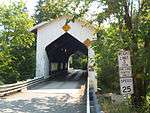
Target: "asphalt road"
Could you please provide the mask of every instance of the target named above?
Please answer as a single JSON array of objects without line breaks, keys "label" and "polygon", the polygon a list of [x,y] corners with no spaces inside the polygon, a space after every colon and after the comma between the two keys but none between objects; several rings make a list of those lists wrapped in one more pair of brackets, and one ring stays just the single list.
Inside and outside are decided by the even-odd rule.
[{"label": "asphalt road", "polygon": [[0,113],[86,113],[86,104],[84,96],[84,84],[82,84],[78,81],[47,81],[49,82],[42,83],[34,87],[29,90],[25,90],[19,93],[14,94],[0,99]]}]

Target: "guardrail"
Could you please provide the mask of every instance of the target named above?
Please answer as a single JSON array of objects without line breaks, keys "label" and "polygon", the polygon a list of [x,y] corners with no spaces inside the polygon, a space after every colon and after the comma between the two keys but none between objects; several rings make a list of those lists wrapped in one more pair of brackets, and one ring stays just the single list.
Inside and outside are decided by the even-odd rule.
[{"label": "guardrail", "polygon": [[13,93],[20,91],[25,88],[27,88],[41,82],[45,80],[44,77],[39,77],[41,78],[37,78],[26,80],[28,81],[19,82],[12,84],[4,85],[0,86],[0,97]]},{"label": "guardrail", "polygon": [[86,94],[87,100],[86,98],[87,102],[87,108],[86,109],[87,113],[90,113],[90,104],[89,91],[89,77],[87,77],[87,82],[86,86],[87,84],[86,88],[87,86],[86,92],[87,96]]},{"label": "guardrail", "polygon": [[98,105],[97,97],[93,88],[90,88],[89,93],[90,91],[90,107],[93,108],[93,110],[92,108],[93,113],[102,113],[100,107],[99,103]]},{"label": "guardrail", "polygon": [[94,88],[91,88],[89,85],[89,77],[87,77],[86,91],[87,96],[86,94],[87,98],[86,101],[87,99],[87,109],[86,107],[87,111],[86,113],[102,113],[101,108],[100,110],[100,105],[98,103],[96,94]]}]

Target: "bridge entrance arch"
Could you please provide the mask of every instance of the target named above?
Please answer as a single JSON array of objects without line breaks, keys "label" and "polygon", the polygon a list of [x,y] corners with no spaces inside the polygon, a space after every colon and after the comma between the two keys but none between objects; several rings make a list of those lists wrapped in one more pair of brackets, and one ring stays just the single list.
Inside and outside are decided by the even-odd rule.
[{"label": "bridge entrance arch", "polygon": [[65,33],[58,38],[47,46],[46,47],[45,49],[49,60],[49,75],[56,74],[54,73],[61,72],[69,70],[68,69],[68,63],[69,57],[73,54],[77,52],[81,52],[80,53],[85,55],[88,56],[88,48],[82,43],[74,37],[68,33],[67,32]]}]

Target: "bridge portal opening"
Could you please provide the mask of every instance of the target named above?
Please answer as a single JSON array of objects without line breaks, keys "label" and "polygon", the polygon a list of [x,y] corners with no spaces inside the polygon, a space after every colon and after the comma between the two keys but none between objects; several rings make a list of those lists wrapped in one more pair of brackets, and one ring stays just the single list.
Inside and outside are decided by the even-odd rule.
[{"label": "bridge portal opening", "polygon": [[[68,67],[69,67],[68,65],[69,59],[71,55],[76,54],[79,56],[84,55],[84,56],[88,56],[88,49],[84,44],[68,33],[67,32],[65,33],[61,36],[51,43],[45,48],[46,50],[49,61],[49,75],[52,75],[60,73],[64,73],[68,72]],[[87,66],[86,67],[87,69]]]},{"label": "bridge portal opening", "polygon": [[80,52],[77,52],[73,54],[69,57],[69,59],[68,66],[69,64],[68,68],[69,70],[73,69],[80,70],[86,70],[87,69],[88,59],[87,55],[85,55]]}]

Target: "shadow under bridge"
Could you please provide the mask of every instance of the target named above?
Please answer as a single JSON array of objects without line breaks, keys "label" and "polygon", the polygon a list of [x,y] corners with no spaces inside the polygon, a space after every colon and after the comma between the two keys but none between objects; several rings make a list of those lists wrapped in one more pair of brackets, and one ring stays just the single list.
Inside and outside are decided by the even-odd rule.
[{"label": "shadow under bridge", "polygon": [[78,40],[73,36],[66,32],[67,33],[65,33],[61,36],[48,45],[45,49],[46,49],[47,54],[49,61],[49,75],[53,78],[57,80],[67,79],[69,76],[70,75],[75,75],[80,74],[81,70],[79,71],[72,71],[70,74],[68,70],[68,65],[69,57],[74,54],[84,55],[88,56],[88,49],[83,43]]}]

